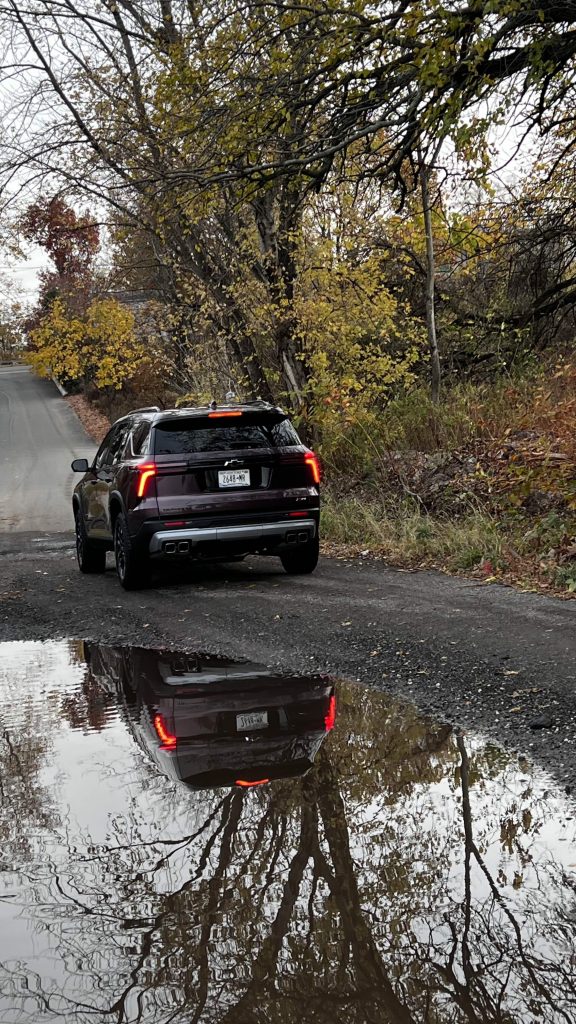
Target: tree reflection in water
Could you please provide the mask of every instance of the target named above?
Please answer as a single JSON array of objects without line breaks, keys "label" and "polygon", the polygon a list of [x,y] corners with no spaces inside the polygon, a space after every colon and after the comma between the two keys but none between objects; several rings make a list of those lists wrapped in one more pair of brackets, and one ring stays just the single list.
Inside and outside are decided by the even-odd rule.
[{"label": "tree reflection in water", "polygon": [[[190,791],[161,774],[131,738],[119,699],[116,720],[94,680],[74,673],[52,678],[40,701],[31,682],[19,705],[16,729],[13,716],[14,680],[29,678],[28,669],[14,665],[0,674],[0,833],[9,845],[10,869],[0,907],[0,1017],[2,1021],[134,1022],[220,1024],[364,1024],[573,1022],[576,1018],[576,904],[568,802],[550,783],[496,748],[452,732],[379,694],[340,683],[338,722],[307,775],[252,789]],[[110,809],[103,822],[90,826],[90,802],[109,795]],[[85,785],[80,797],[69,788],[79,772]]]}]

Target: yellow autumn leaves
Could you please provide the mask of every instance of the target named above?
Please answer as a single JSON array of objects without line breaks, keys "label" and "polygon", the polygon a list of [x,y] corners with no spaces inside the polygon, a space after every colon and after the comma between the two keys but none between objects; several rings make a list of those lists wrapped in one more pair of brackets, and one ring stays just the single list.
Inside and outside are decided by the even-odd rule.
[{"label": "yellow autumn leaves", "polygon": [[146,346],[136,337],[134,316],[130,309],[113,299],[94,300],[82,316],[71,313],[60,298],[56,298],[37,328],[30,333],[31,347],[28,360],[40,376],[93,383],[99,388],[109,387],[119,390],[127,380],[134,377],[147,360]]}]

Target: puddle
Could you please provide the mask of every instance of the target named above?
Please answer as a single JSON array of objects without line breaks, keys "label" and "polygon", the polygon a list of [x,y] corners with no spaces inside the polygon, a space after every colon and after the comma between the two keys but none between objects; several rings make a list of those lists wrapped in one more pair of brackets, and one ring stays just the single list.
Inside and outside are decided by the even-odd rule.
[{"label": "puddle", "polygon": [[576,861],[574,806],[551,779],[475,736],[455,737],[449,729],[378,693],[338,682],[318,677],[276,677],[261,666],[237,665],[218,659],[70,642],[0,644],[0,1024],[41,1021],[260,1024],[417,1024],[575,1022],[576,1016]]}]

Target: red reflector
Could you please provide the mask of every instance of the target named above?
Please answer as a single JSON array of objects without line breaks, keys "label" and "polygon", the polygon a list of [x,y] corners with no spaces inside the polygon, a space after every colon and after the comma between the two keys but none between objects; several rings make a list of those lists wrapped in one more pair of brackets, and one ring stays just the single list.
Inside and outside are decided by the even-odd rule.
[{"label": "red reflector", "polygon": [[222,411],[220,412],[211,412],[208,414],[208,418],[213,418],[236,417],[240,417],[244,414],[240,411]]},{"label": "red reflector", "polygon": [[147,485],[149,480],[155,477],[157,471],[156,466],[153,462],[148,464],[141,464],[138,469],[140,475],[139,478],[137,492],[137,497],[142,498],[145,494]]},{"label": "red reflector", "polygon": [[308,516],[308,512],[304,511],[298,511],[296,512],[292,512],[288,513],[289,517],[298,518],[303,518]]},{"label": "red reflector", "polygon": [[241,787],[248,788],[257,786],[269,783],[270,779],[264,779],[253,781],[249,781],[239,779],[235,780],[235,785]]},{"label": "red reflector", "polygon": [[320,481],[321,477],[319,461],[315,453],[311,452],[305,456],[305,462],[311,469],[313,481],[317,485]]},{"label": "red reflector", "polygon": [[329,702],[329,707],[324,719],[325,725],[325,729],[327,732],[332,730],[334,726],[336,717],[336,699],[335,695],[331,695]]},{"label": "red reflector", "polygon": [[154,718],[154,726],[158,736],[161,741],[161,749],[167,750],[176,748],[177,742],[177,737],[168,730],[162,715],[158,714]]},{"label": "red reflector", "polygon": [[187,525],[185,521],[175,521],[171,522],[165,522],[164,525],[166,527],[182,527],[186,525]]}]

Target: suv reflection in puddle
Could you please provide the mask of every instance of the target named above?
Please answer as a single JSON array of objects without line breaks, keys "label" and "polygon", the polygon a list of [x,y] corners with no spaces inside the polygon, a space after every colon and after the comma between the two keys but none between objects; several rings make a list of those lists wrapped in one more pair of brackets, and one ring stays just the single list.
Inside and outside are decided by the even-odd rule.
[{"label": "suv reflection in puddle", "polygon": [[319,677],[278,677],[261,665],[232,663],[223,659],[141,648],[124,648],[84,643],[84,652],[90,680],[117,698],[136,742],[142,747],[164,774],[195,789],[236,785],[247,788],[277,779],[303,775],[309,770],[326,735],[334,726],[336,711],[335,685],[330,681]]}]

